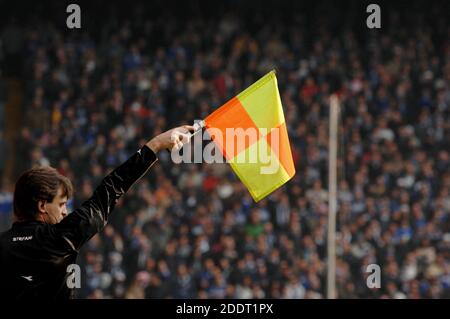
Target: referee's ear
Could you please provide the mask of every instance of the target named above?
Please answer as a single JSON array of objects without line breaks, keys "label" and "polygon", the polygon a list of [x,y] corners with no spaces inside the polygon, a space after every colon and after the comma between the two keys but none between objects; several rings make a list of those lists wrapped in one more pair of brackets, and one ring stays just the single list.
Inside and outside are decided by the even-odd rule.
[{"label": "referee's ear", "polygon": [[41,214],[45,214],[46,212],[46,206],[45,208],[46,201],[44,200],[38,200],[37,207],[37,211],[39,215]]}]

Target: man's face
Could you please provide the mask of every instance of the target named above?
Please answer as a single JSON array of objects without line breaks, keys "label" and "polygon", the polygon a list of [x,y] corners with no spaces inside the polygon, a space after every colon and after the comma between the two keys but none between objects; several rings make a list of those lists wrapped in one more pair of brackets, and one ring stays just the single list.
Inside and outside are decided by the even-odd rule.
[{"label": "man's face", "polygon": [[63,195],[63,191],[62,188],[59,188],[57,193],[52,202],[45,202],[45,209],[46,213],[43,217],[45,221],[49,224],[56,224],[60,222],[63,218],[67,216],[67,209],[66,205],[68,200],[67,196]]}]

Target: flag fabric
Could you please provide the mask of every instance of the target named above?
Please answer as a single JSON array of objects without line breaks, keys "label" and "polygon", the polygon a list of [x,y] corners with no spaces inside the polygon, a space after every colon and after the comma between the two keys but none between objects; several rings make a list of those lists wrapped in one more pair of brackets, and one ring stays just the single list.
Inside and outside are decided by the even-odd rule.
[{"label": "flag fabric", "polygon": [[207,131],[233,170],[247,188],[255,202],[257,202],[284,184],[295,175],[295,170],[281,101],[275,72],[271,71],[241,93],[217,109],[204,120]]}]

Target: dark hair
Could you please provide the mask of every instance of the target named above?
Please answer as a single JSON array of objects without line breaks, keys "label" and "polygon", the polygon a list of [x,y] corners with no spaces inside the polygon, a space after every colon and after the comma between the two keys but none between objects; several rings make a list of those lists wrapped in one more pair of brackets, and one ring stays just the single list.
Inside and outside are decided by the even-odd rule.
[{"label": "dark hair", "polygon": [[59,188],[62,186],[63,194],[69,198],[72,196],[73,190],[71,181],[63,175],[59,174],[57,170],[51,167],[36,167],[27,171],[20,176],[15,186],[13,204],[14,210],[14,214],[18,220],[24,220],[35,219],[37,215],[37,207],[39,199],[52,202],[57,193]]}]

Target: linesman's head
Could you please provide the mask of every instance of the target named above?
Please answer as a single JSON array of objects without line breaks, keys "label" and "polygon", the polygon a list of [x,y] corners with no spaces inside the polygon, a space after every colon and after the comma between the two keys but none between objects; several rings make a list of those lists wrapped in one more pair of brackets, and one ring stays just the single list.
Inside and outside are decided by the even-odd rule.
[{"label": "linesman's head", "polygon": [[49,224],[55,224],[61,221],[67,214],[67,210],[66,206],[68,199],[72,196],[73,188],[69,179],[59,173],[56,169],[49,167],[36,167],[27,171],[21,175],[16,183],[13,202],[15,218],[19,221],[30,220],[38,220],[43,221]]}]

